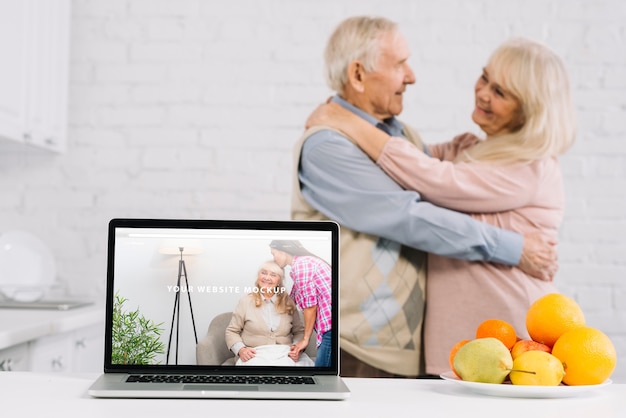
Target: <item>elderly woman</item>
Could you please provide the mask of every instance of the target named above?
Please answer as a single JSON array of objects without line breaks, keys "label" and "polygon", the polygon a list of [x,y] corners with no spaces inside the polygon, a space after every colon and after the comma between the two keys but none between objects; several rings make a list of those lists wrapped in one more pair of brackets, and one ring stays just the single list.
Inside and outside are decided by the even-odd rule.
[{"label": "elderly woman", "polygon": [[313,365],[312,361],[306,354],[292,353],[290,348],[293,344],[302,340],[304,333],[304,325],[294,302],[288,294],[284,286],[284,270],[272,260],[265,262],[259,269],[253,292],[243,297],[236,307],[225,333],[226,344],[234,354],[239,357],[237,364],[256,365]]},{"label": "elderly woman", "polygon": [[[573,143],[575,135],[573,109],[567,72],[561,59],[551,50],[542,44],[526,39],[515,39],[504,43],[493,53],[475,84],[475,100],[472,118],[484,133],[484,140],[466,132],[447,143],[430,146],[427,155],[403,139],[392,137],[334,104],[324,104],[311,115],[307,125],[326,125],[344,132],[389,175],[404,188],[418,191],[424,199],[443,207],[470,213],[477,219],[524,234],[540,231],[551,235],[555,240],[563,218],[564,194],[558,159]],[[512,323],[519,338],[528,338],[525,323],[525,313],[532,302],[542,295],[557,291],[552,283],[528,276],[518,268],[446,258],[430,254],[428,261],[427,302],[424,333],[426,373],[437,374],[449,370],[448,355],[455,342],[474,338],[477,326],[486,319],[497,318]]]}]

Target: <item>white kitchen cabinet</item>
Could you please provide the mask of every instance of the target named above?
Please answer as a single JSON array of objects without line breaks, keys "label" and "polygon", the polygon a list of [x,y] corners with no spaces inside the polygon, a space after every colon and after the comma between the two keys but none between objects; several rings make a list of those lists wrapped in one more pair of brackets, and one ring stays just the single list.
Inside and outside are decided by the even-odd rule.
[{"label": "white kitchen cabinet", "polygon": [[71,11],[70,0],[0,0],[0,53],[3,58],[0,73],[0,137],[60,152],[65,150],[66,144],[67,106],[69,71],[69,36]]},{"label": "white kitchen cabinet", "polygon": [[29,343],[30,371],[39,372],[69,372],[72,353],[71,340],[68,336],[62,334],[58,335],[53,335],[40,338]]},{"label": "white kitchen cabinet", "polygon": [[97,372],[102,370],[103,364],[103,352],[104,342],[103,327],[88,327],[71,332],[47,336],[32,341],[29,345],[30,371],[39,372]]},{"label": "white kitchen cabinet", "polygon": [[28,42],[26,32],[26,1],[0,0],[0,51],[4,60],[0,68],[0,91],[4,93],[0,95],[0,136],[11,139],[20,140],[24,136],[26,118],[25,113],[26,109],[25,102],[26,93],[25,89],[26,81],[26,46]]},{"label": "white kitchen cabinet", "polygon": [[0,350],[0,371],[26,371],[30,370],[28,343],[18,344],[18,345]]},{"label": "white kitchen cabinet", "polygon": [[75,373],[102,371],[104,354],[104,313],[102,308],[88,305],[88,307],[72,309],[66,311],[26,309],[0,309],[0,371],[70,372]]},{"label": "white kitchen cabinet", "polygon": [[99,327],[92,327],[82,329],[73,333],[72,338],[73,353],[71,369],[77,372],[102,372],[104,363],[104,326]]}]

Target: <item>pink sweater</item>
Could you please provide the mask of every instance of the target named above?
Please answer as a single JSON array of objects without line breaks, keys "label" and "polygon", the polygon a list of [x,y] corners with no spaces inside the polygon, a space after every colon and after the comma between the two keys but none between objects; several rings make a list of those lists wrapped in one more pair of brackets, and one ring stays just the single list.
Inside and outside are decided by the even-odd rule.
[{"label": "pink sweater", "polygon": [[[401,138],[390,138],[377,162],[392,178],[406,189],[417,190],[423,199],[440,206],[472,214],[474,218],[499,227],[524,234],[539,231],[556,237],[563,217],[564,196],[560,169],[557,159],[551,158],[528,163],[504,166],[475,162],[451,163],[460,152],[475,143],[477,138],[470,134],[464,134],[449,142],[429,147],[434,158],[430,158]],[[533,278],[515,267],[452,259],[429,254],[424,333],[426,373],[437,374],[450,370],[448,361],[450,349],[461,339],[475,339],[475,330],[482,321],[492,318],[502,319],[513,325],[519,338],[529,338],[525,325],[526,311],[533,301],[544,294],[558,291],[552,283]]]}]

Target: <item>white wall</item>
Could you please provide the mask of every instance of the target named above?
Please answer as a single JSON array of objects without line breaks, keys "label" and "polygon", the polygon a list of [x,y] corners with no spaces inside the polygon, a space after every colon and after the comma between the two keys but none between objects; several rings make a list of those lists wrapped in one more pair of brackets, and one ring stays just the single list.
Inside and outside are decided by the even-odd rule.
[{"label": "white wall", "polygon": [[618,348],[621,362],[614,377],[626,381],[626,274],[626,140],[626,3],[621,0],[588,1],[552,0],[447,0],[443,1],[251,0],[215,1],[191,0],[77,0],[73,1],[68,153],[57,155],[0,141],[0,231],[17,228],[34,231],[53,248],[63,282],[76,294],[101,295],[104,289],[106,225],[111,216],[288,219],[291,172],[291,149],[310,110],[329,95],[322,76],[322,51],[329,33],[342,18],[355,14],[381,14],[399,22],[414,52],[410,62],[417,74],[417,84],[408,90],[403,118],[418,128],[428,142],[438,142],[464,130],[473,130],[470,119],[473,83],[492,48],[510,36],[523,35],[545,41],[564,57],[570,70],[579,121],[579,134],[575,147],[562,159],[567,200],[566,217],[561,233],[560,271],[556,282],[562,291],[578,299],[590,324],[607,332]]}]

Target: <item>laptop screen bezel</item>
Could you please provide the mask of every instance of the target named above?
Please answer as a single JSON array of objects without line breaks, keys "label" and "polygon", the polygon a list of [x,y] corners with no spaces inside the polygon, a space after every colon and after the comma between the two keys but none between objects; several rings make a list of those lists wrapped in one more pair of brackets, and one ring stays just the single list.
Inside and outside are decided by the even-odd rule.
[{"label": "laptop screen bezel", "polygon": [[[327,375],[337,375],[339,366],[339,246],[339,225],[332,221],[303,221],[291,220],[287,221],[247,220],[212,220],[190,219],[154,219],[116,218],[109,221],[108,232],[106,303],[104,362],[104,371],[108,373],[132,373],[136,374],[161,373],[225,374],[240,375],[261,375],[278,372],[284,375],[300,375],[304,374]],[[327,367],[311,367],[243,366],[174,364],[139,365],[119,364],[112,363],[112,336],[113,310],[115,295],[115,266],[116,232],[118,228],[143,228],[228,230],[232,229],[262,231],[327,231],[331,233],[331,238],[332,304],[332,318],[333,330],[331,334],[333,351],[331,365]],[[198,339],[203,335],[200,329]]]}]

